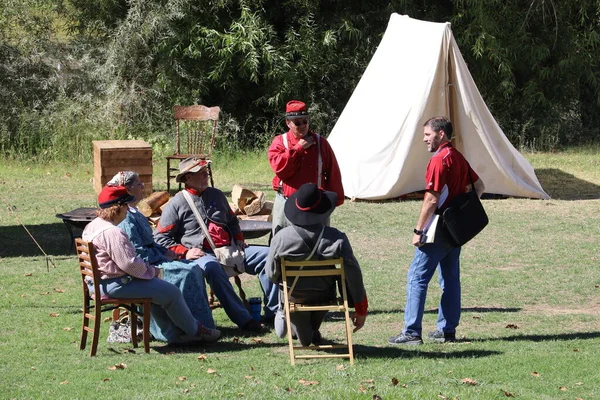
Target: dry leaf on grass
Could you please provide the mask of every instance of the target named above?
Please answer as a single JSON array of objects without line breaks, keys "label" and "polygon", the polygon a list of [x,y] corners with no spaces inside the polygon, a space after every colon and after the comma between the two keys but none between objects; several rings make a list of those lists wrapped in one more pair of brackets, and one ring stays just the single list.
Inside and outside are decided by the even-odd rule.
[{"label": "dry leaf on grass", "polygon": [[190,392],[190,389],[185,389],[184,388],[183,393],[187,393],[186,394]]},{"label": "dry leaf on grass", "polygon": [[237,337],[234,337],[232,340],[233,343],[239,343],[240,341],[241,340]]},{"label": "dry leaf on grass", "polygon": [[562,387],[562,386],[558,388],[560,391],[568,391],[568,388],[566,387]]},{"label": "dry leaf on grass", "polygon": [[362,384],[360,385],[358,390],[362,393],[366,393],[367,389],[368,388],[364,387]]},{"label": "dry leaf on grass", "polygon": [[393,379],[392,377],[392,384],[393,386],[397,386],[399,382],[399,380],[398,379],[394,377]]},{"label": "dry leaf on grass", "polygon": [[36,367],[31,367],[32,370],[36,370]]},{"label": "dry leaf on grass", "polygon": [[60,316],[60,313],[50,313],[49,316],[52,317],[56,317]]},{"label": "dry leaf on grass", "polygon": [[317,385],[321,383],[318,381],[309,381],[302,379],[300,379],[299,382],[300,383],[306,386],[315,385]]},{"label": "dry leaf on grass", "polygon": [[285,389],[287,392],[295,392],[293,391],[295,390],[290,387],[289,387]]},{"label": "dry leaf on grass", "polygon": [[106,369],[111,370],[121,370],[127,368],[127,365],[123,363],[119,363],[112,366],[110,366]]},{"label": "dry leaf on grass", "polygon": [[537,372],[535,371],[530,374],[535,377],[540,377],[541,375]]},{"label": "dry leaf on grass", "polygon": [[24,276],[29,277],[30,277],[34,274],[30,273],[25,273]]},{"label": "dry leaf on grass", "polygon": [[505,326],[505,328],[512,329],[519,329],[519,326],[515,324],[509,324]]},{"label": "dry leaf on grass", "polygon": [[216,370],[212,368],[208,368],[206,372],[209,374],[213,374],[217,372]]},{"label": "dry leaf on grass", "polygon": [[575,352],[579,352],[580,351],[579,348],[576,348],[572,350]]},{"label": "dry leaf on grass", "polygon": [[179,379],[177,380],[182,381],[184,381],[188,378],[185,376],[181,376],[177,378]]},{"label": "dry leaf on grass", "polygon": [[474,380],[470,378],[465,378],[461,380],[463,381],[462,382],[469,385],[473,386],[477,385],[477,382]]},{"label": "dry leaf on grass", "polygon": [[574,385],[581,386],[583,385],[583,382],[578,382]]},{"label": "dry leaf on grass", "polygon": [[258,344],[263,343],[263,340],[260,338],[252,338],[251,340],[256,343]]},{"label": "dry leaf on grass", "polygon": [[65,291],[64,289],[60,289],[54,288],[54,292],[60,293],[64,293]]},{"label": "dry leaf on grass", "polygon": [[504,391],[504,395],[507,397],[515,398],[514,397],[516,396],[512,393],[507,391]]},{"label": "dry leaf on grass", "polygon": [[443,400],[448,400],[449,398],[441,393],[439,393],[438,396],[438,398],[445,399]]},{"label": "dry leaf on grass", "polygon": [[47,291],[45,292],[41,292],[40,295],[47,295],[51,292]]},{"label": "dry leaf on grass", "polygon": [[60,386],[61,385],[69,384],[69,381],[67,380],[60,382]]},{"label": "dry leaf on grass", "polygon": [[111,378],[105,378],[104,377],[103,382],[107,382],[111,380]]},{"label": "dry leaf on grass", "polygon": [[251,375],[247,375],[246,374],[245,379],[250,379],[255,378]]},{"label": "dry leaf on grass", "polygon": [[369,379],[361,381],[361,383],[372,383],[375,381],[372,379]]},{"label": "dry leaf on grass", "polygon": [[372,400],[382,400],[382,399],[379,395],[375,394],[372,396]]},{"label": "dry leaf on grass", "polygon": [[338,365],[336,366],[336,370],[341,371],[345,370],[347,368],[342,364],[343,365]]},{"label": "dry leaf on grass", "polygon": [[202,354],[198,356],[197,359],[201,361],[203,361],[207,359],[207,356],[204,354]]}]

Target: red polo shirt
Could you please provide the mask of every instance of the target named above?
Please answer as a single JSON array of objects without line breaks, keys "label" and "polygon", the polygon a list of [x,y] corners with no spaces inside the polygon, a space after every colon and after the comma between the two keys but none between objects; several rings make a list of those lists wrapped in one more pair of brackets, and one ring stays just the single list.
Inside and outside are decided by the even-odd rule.
[{"label": "red polo shirt", "polygon": [[478,180],[479,176],[471,169],[468,163],[460,152],[451,146],[450,142],[446,142],[441,145],[430,160],[427,167],[425,178],[426,190],[431,190],[440,193],[440,198],[438,204],[438,208],[442,209],[446,207],[455,196],[467,192],[470,184],[469,170],[474,183]]}]

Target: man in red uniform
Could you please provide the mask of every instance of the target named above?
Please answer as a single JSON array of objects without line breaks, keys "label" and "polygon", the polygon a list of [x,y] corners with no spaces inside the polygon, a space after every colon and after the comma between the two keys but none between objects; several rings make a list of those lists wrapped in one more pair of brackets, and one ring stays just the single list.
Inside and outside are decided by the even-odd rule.
[{"label": "man in red uniform", "polygon": [[273,189],[277,192],[272,213],[273,234],[284,227],[290,225],[285,216],[283,210],[287,198],[297,191],[299,187],[306,183],[313,183],[327,191],[337,192],[337,206],[343,204],[344,198],[340,169],[332,149],[326,139],[309,129],[309,116],[306,103],[293,99],[286,104],[286,124],[289,128],[288,132],[275,137],[268,150],[268,160],[275,174],[272,184]]},{"label": "man in red uniform", "polygon": [[[445,117],[433,117],[424,124],[424,141],[427,145],[428,151],[434,153],[428,164],[425,179],[426,185],[423,203],[412,240],[416,252],[408,272],[404,330],[399,335],[388,338],[388,343],[396,345],[415,345],[422,344],[422,321],[428,284],[437,268],[439,272],[439,280],[442,291],[437,323],[437,330],[429,333],[429,338],[438,342],[454,341],[456,328],[459,323],[461,308],[461,295],[459,267],[460,247],[453,247],[441,231],[436,234],[433,243],[424,243],[427,232],[436,212],[441,214],[455,197],[470,190],[476,190],[479,197],[484,192],[484,185],[465,159],[451,144],[453,129],[451,121]],[[469,173],[474,183],[472,189]]]}]

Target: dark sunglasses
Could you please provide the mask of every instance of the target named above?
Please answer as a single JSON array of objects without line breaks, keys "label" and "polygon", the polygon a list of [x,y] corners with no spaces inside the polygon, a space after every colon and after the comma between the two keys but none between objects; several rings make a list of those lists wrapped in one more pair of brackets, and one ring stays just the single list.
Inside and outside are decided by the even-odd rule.
[{"label": "dark sunglasses", "polygon": [[292,120],[295,126],[301,126],[309,124],[307,119],[303,119],[301,120]]}]

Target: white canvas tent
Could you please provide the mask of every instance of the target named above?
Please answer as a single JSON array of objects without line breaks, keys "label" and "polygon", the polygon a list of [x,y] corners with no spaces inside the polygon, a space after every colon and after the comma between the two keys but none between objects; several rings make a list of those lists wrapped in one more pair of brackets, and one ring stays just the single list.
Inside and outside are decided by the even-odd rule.
[{"label": "white canvas tent", "polygon": [[431,155],[423,142],[423,123],[431,117],[442,115],[450,117],[454,126],[453,145],[463,153],[486,186],[486,192],[511,196],[548,199],[528,161],[511,145],[485,104],[475,84],[451,32],[450,24],[420,21],[396,14],[392,14],[386,31],[379,46],[329,137],[341,169],[345,194],[350,198],[371,199],[393,198],[424,189],[424,177],[426,166]]}]

